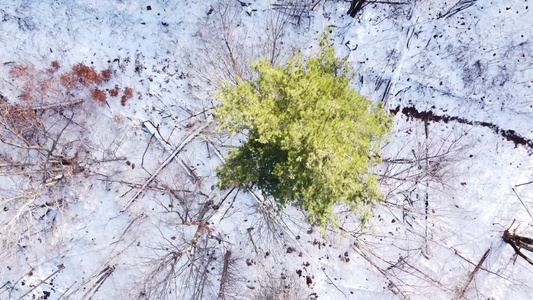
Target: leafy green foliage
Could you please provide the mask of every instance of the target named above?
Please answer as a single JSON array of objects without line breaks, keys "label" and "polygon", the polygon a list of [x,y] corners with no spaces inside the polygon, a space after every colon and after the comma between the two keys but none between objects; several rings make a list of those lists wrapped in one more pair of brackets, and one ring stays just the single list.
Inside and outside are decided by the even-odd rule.
[{"label": "leafy green foliage", "polygon": [[238,80],[238,84],[225,83],[217,94],[222,104],[215,110],[221,128],[229,130],[231,134],[246,133],[249,139],[239,148],[233,149],[225,165],[218,169],[219,185],[225,187],[245,185],[259,188],[276,199],[280,205],[295,204],[304,208],[310,221],[323,226],[335,221],[333,210],[335,203],[348,205],[358,212],[361,219],[365,220],[369,215],[369,205],[381,199],[375,175],[370,170],[380,162],[380,144],[386,136],[391,126],[391,119],[380,106],[361,96],[349,84],[352,74],[344,61],[337,58],[328,35],[322,35],[319,53],[304,60],[298,52],[284,66],[272,66],[265,57],[252,66],[258,78],[251,81]]}]

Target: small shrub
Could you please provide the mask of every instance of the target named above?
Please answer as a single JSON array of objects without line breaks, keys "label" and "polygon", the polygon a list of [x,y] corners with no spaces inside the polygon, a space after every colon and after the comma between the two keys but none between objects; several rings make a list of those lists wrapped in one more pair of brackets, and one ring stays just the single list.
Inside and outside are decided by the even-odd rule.
[{"label": "small shrub", "polygon": [[73,67],[72,71],[75,79],[80,83],[85,86],[87,86],[90,84],[99,84],[103,81],[101,77],[95,70],[93,67],[89,67],[83,64],[78,64],[74,66]]},{"label": "small shrub", "polygon": [[103,70],[102,72],[101,70],[100,77],[102,78],[103,82],[109,82],[111,78],[112,74],[111,70]]},{"label": "small shrub", "polygon": [[[0,117],[4,122],[10,126],[10,130],[14,133],[21,136],[28,137],[36,133],[42,125],[40,120],[35,111],[36,110],[21,107],[7,103],[0,104]],[[4,121],[9,120],[9,123]]]},{"label": "small shrub", "polygon": [[16,78],[19,78],[24,77],[28,75],[28,67],[26,66],[16,65],[16,66],[12,68],[9,72],[9,74]]},{"label": "small shrub", "polygon": [[56,70],[56,71],[58,70],[60,66],[58,61],[56,60],[55,59],[52,63],[52,69]]},{"label": "small shrub", "polygon": [[97,88],[93,90],[92,89],[91,94],[92,98],[98,102],[103,103],[107,102],[106,101],[106,97],[107,97],[105,93]]},{"label": "small shrub", "polygon": [[74,77],[72,73],[65,73],[61,75],[60,78],[61,85],[65,87],[66,88],[71,88],[75,85],[75,81]]},{"label": "small shrub", "polygon": [[110,96],[115,97],[117,97],[119,93],[119,89],[118,86],[114,88],[109,90],[108,92]]},{"label": "small shrub", "polygon": [[52,79],[45,79],[40,82],[40,88],[42,92],[46,92],[51,89],[53,89],[56,84],[56,82]]},{"label": "small shrub", "polygon": [[[120,92],[118,84],[112,89],[106,91],[102,86],[102,84],[111,80],[113,76],[113,71],[109,69],[101,70],[97,70],[82,63],[74,65],[70,72],[55,73],[60,69],[60,65],[58,61],[53,61],[48,69],[38,70],[30,66],[15,65],[9,72],[12,77],[20,80],[24,85],[21,92],[21,98],[25,101],[45,101],[49,99],[57,99],[58,96],[62,96],[74,97],[79,92],[79,96],[85,96],[90,93],[91,98],[100,103],[106,103],[108,93],[112,97],[118,97]],[[126,87],[121,99],[121,104],[124,106],[129,99],[133,98],[133,88]]]},{"label": "small shrub", "polygon": [[127,86],[122,97],[121,98],[121,102],[122,106],[125,106],[127,101],[133,97],[133,89]]},{"label": "small shrub", "polygon": [[21,95],[21,99],[25,101],[29,101],[31,100],[33,96],[32,89],[28,87],[26,87],[24,91],[23,91]]}]

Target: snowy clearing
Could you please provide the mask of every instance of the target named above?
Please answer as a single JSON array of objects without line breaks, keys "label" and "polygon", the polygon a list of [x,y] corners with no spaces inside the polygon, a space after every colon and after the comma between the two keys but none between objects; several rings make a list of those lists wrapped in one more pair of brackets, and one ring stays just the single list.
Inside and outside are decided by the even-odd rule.
[{"label": "snowy clearing", "polygon": [[[276,0],[165,0],[143,1],[109,0],[5,0],[0,3],[0,176],[0,299],[476,299],[528,299],[533,292],[533,266],[520,253],[533,258],[533,214],[533,14],[527,0],[493,1],[486,0],[424,1],[367,1],[353,19],[348,14],[350,0]],[[217,131],[212,109],[217,103],[212,93],[221,81],[250,76],[248,61],[266,55],[279,64],[298,49],[304,54],[317,50],[316,32],[330,25],[338,55],[345,56],[356,75],[352,84],[360,93],[395,113],[393,134],[383,149],[383,164],[377,169],[386,200],[376,206],[371,226],[364,229],[351,211],[338,207],[342,227],[321,230],[308,224],[301,210],[291,206],[280,212],[260,191],[243,189],[217,190],[215,171],[231,148],[243,140]]]}]

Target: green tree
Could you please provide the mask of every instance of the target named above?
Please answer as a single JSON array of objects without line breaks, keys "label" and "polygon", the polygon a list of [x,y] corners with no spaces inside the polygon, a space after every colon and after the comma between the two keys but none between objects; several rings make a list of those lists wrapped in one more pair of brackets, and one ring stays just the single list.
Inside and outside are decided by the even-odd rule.
[{"label": "green tree", "polygon": [[364,222],[370,215],[369,206],[382,198],[375,175],[370,170],[380,162],[380,145],[386,137],[392,123],[391,117],[383,111],[382,107],[359,95],[349,84],[352,74],[344,60],[337,58],[329,36],[325,34],[320,37],[320,48],[317,54],[304,59],[299,52],[291,57],[285,65],[272,66],[266,58],[262,58],[251,67],[257,76],[255,80],[247,81],[237,80],[237,84],[225,83],[218,92],[218,98],[223,104],[216,109],[217,120],[221,123],[219,129],[227,129],[231,134],[246,133],[249,139],[240,147],[232,150],[225,165],[218,169],[219,186],[223,188],[244,185],[258,188],[275,198],[281,207],[290,204],[302,206],[311,222],[323,226],[335,221],[333,210],[335,204],[350,205]]}]

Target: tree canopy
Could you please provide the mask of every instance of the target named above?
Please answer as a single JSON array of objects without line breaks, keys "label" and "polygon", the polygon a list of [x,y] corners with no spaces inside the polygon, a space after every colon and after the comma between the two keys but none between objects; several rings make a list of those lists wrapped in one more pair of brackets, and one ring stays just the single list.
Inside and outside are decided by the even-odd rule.
[{"label": "tree canopy", "polygon": [[225,165],[218,169],[219,185],[225,187],[245,185],[258,188],[276,199],[281,207],[290,204],[302,207],[313,224],[326,225],[335,220],[333,209],[336,204],[350,205],[364,221],[369,215],[369,205],[381,199],[376,176],[371,169],[381,161],[380,146],[391,127],[392,119],[382,108],[357,93],[349,84],[353,74],[343,59],[337,58],[329,37],[326,33],[320,37],[319,52],[306,58],[297,52],[283,65],[272,66],[267,58],[261,58],[251,66],[257,77],[250,81],[237,80],[237,84],[224,83],[216,94],[222,104],[215,111],[220,125],[219,129],[226,129],[232,134],[245,133],[249,139],[238,148],[232,149]]}]

